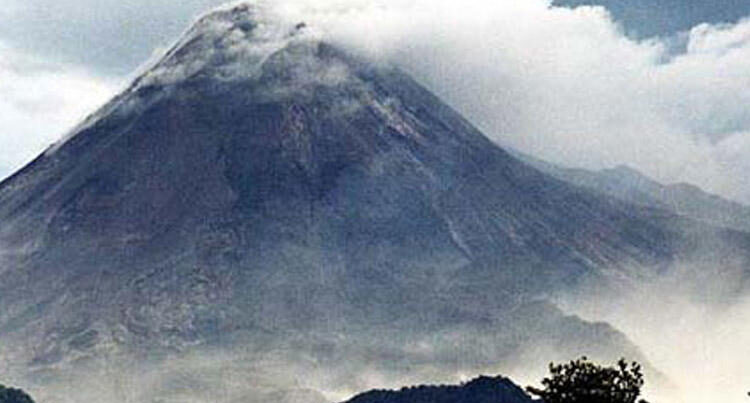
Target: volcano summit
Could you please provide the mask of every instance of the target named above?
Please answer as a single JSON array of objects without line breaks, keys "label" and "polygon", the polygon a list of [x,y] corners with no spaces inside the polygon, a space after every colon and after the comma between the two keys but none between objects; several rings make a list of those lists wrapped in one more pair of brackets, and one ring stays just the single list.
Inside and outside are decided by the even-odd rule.
[{"label": "volcano summit", "polygon": [[[697,254],[718,255],[723,249],[750,251],[750,238],[743,233],[711,227],[661,210],[633,205],[556,180],[506,153],[407,74],[330,43],[301,21],[288,21],[261,7],[240,4],[203,16],[165,56],[124,91],[41,156],[0,185],[0,332],[4,349],[18,366],[37,372],[90,365],[103,357],[177,357],[201,349],[227,351],[239,345],[255,358],[281,351],[315,368],[340,367],[350,372],[374,370],[442,376],[520,360],[523,352],[540,345],[574,355],[580,352],[638,356],[637,350],[615,329],[566,316],[538,298],[591,281],[641,276]],[[718,242],[704,247],[695,239],[708,233]]]}]

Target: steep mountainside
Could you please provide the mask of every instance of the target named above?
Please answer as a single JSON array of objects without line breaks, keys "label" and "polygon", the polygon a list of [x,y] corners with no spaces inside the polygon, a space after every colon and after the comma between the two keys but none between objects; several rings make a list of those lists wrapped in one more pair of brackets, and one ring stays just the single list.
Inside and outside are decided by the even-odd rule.
[{"label": "steep mountainside", "polygon": [[305,350],[314,362],[338,363],[342,358],[406,372],[432,364],[453,371],[517,359],[539,341],[551,350],[574,354],[593,349],[606,353],[638,355],[623,336],[606,325],[585,323],[535,299],[574,286],[582,279],[624,279],[656,273],[674,262],[699,256],[708,261],[730,252],[746,262],[750,239],[745,233],[711,227],[661,210],[630,204],[568,184],[523,163],[489,141],[483,134],[403,72],[353,55],[320,39],[314,30],[297,21],[287,21],[262,8],[242,4],[212,13],[199,20],[163,59],[77,129],[0,186],[0,336],[15,361],[39,368],[86,363],[93,357],[118,353],[171,353],[238,344],[259,353]]}]

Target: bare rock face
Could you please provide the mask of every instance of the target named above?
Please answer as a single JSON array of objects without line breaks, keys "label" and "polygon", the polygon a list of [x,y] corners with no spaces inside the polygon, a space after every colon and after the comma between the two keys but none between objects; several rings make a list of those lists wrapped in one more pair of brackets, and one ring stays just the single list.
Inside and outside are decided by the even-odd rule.
[{"label": "bare rock face", "polygon": [[[207,346],[251,343],[311,351],[321,363],[336,359],[342,350],[378,360],[400,355],[409,369],[444,357],[446,364],[472,367],[438,345],[424,352],[406,349],[431,334],[445,335],[442,346],[453,345],[458,331],[467,346],[478,340],[488,346],[486,361],[506,359],[534,342],[535,334],[564,351],[575,328],[574,347],[597,344],[607,351],[638,353],[616,330],[589,331],[585,323],[569,320],[549,306],[542,322],[516,320],[532,298],[576,285],[583,278],[627,277],[696,253],[690,234],[709,230],[743,248],[750,243],[745,235],[714,230],[659,210],[631,205],[560,182],[510,156],[404,72],[367,61],[326,42],[300,21],[285,21],[258,7],[243,5],[214,12],[201,19],[162,60],[60,142],[0,186],[0,335],[19,360],[40,369],[84,361],[105,354],[176,353]],[[368,357],[362,343],[380,346]]]}]

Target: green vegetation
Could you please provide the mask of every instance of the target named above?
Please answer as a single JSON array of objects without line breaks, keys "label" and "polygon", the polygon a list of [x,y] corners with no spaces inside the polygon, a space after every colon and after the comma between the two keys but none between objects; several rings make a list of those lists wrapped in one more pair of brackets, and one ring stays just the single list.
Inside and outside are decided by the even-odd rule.
[{"label": "green vegetation", "polygon": [[527,387],[528,392],[540,398],[546,403],[648,403],[644,400],[639,398],[644,382],[640,364],[634,362],[629,364],[623,358],[613,367],[603,367],[591,362],[584,356],[583,358],[564,364],[550,364],[550,377],[545,378],[541,381],[543,388]]},{"label": "green vegetation", "polygon": [[0,384],[0,403],[34,403],[33,399],[30,396],[20,389],[8,388]]}]

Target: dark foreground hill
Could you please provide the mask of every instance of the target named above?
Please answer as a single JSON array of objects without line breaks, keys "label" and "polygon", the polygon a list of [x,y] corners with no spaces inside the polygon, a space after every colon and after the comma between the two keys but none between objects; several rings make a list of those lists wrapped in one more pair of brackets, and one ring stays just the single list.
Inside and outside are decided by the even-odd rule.
[{"label": "dark foreground hill", "polygon": [[384,391],[380,390],[364,393],[353,398],[345,403],[530,403],[534,402],[522,389],[506,378],[500,377],[479,377],[467,383],[457,386],[419,386],[402,389],[398,391]]}]

